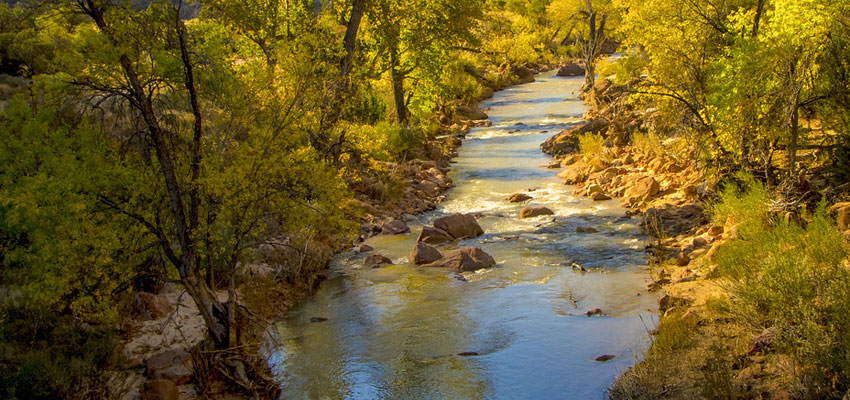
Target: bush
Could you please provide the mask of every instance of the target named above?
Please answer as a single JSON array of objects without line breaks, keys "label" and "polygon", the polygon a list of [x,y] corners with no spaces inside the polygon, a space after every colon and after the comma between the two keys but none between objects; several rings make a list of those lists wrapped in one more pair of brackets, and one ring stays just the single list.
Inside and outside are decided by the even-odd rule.
[{"label": "bush", "polygon": [[614,60],[606,59],[602,59],[597,62],[597,72],[600,77],[605,77],[614,76],[613,81],[617,84],[624,84],[633,79],[640,77],[646,64],[645,58],[635,52],[631,52]]},{"label": "bush", "polygon": [[602,154],[604,147],[605,140],[600,134],[590,133],[586,133],[579,136],[579,146],[581,154],[593,155],[597,155]]},{"label": "bush", "polygon": [[780,220],[770,220],[766,205],[767,194],[762,186],[749,181],[745,190],[732,189],[724,191],[718,204],[713,207],[715,221],[730,219],[740,223],[738,233],[739,240],[734,240],[719,248],[716,254],[717,272],[729,281],[734,305],[729,312],[734,319],[754,332],[760,332],[767,328],[775,328],[779,334],[775,344],[777,350],[792,357],[800,369],[799,382],[812,397],[839,397],[850,388],[850,273],[844,263],[850,253],[842,235],[821,206],[806,228]]},{"label": "bush", "polygon": [[647,133],[635,132],[632,137],[632,143],[634,147],[645,154],[656,156],[659,156],[665,153],[664,147],[659,136],[654,133]]},{"label": "bush", "polygon": [[40,307],[16,305],[6,303],[0,310],[0,398],[11,399],[103,398],[104,389],[98,374],[109,362],[115,343],[114,334],[110,328],[84,326],[66,316],[44,313]]}]

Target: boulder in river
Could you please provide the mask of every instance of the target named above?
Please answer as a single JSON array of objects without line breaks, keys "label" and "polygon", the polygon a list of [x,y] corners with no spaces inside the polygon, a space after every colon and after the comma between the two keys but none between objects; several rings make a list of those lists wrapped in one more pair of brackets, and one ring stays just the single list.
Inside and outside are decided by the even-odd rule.
[{"label": "boulder in river", "polygon": [[366,257],[364,261],[364,265],[368,267],[377,267],[388,264],[391,265],[393,264],[392,260],[385,256],[378,254],[373,254]]},{"label": "boulder in river", "polygon": [[474,271],[485,268],[491,267],[496,264],[494,258],[478,247],[470,247],[446,252],[441,259],[429,264],[425,265],[426,267],[443,268],[448,268],[460,271]]},{"label": "boulder in river", "polygon": [[423,226],[422,231],[418,237],[417,242],[421,242],[431,244],[439,244],[449,242],[455,239],[450,234],[445,231],[441,229],[429,226]]},{"label": "boulder in river", "polygon": [[381,229],[382,235],[394,235],[408,233],[410,232],[410,228],[408,226],[404,221],[398,220],[395,220],[384,223]]},{"label": "boulder in river", "polygon": [[442,254],[435,248],[425,243],[417,242],[409,257],[411,263],[419,265],[432,263],[442,258]]},{"label": "boulder in river", "polygon": [[554,215],[554,212],[548,208],[540,206],[531,206],[525,207],[520,211],[520,218],[529,218],[546,215]]},{"label": "boulder in river", "polygon": [[434,225],[436,228],[441,229],[456,239],[473,238],[482,235],[484,232],[473,215],[465,214],[454,214],[436,219]]},{"label": "boulder in river", "polygon": [[560,68],[557,73],[557,76],[563,77],[567,77],[582,76],[585,74],[585,69],[580,65],[576,63],[570,63]]},{"label": "boulder in river", "polygon": [[505,198],[508,202],[515,203],[519,203],[534,199],[532,197],[526,194],[522,193],[516,193]]}]

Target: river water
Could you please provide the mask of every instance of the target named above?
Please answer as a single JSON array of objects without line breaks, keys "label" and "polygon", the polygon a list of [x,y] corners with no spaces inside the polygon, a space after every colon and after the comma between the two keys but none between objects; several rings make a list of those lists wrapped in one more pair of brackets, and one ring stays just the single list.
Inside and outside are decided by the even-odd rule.
[{"label": "river water", "polygon": [[[584,78],[559,78],[551,72],[539,75],[536,82],[505,89],[479,106],[488,110],[493,127],[472,129],[463,144],[450,174],[456,184],[441,207],[411,223],[411,234],[375,237],[365,242],[394,261],[395,265],[370,270],[350,253],[339,255],[332,264],[331,272],[314,297],[288,313],[276,326],[277,345],[270,359],[287,399],[421,399],[478,399],[601,399],[618,374],[632,365],[649,343],[647,331],[656,325],[655,298],[644,290],[647,273],[643,248],[648,239],[640,233],[637,219],[625,219],[616,200],[597,202],[572,195],[573,187],[562,185],[554,170],[538,167],[551,161],[538,147],[547,137],[578,121],[586,107],[575,98]],[[457,247],[480,246],[497,260],[497,267],[463,275],[467,283],[451,272],[414,266],[406,262],[422,224],[431,224],[436,217],[456,212],[477,214],[485,235],[460,242]],[[556,214],[523,220],[517,218],[522,205],[506,203],[504,196],[532,188],[530,205],[546,205]],[[599,233],[576,233],[576,227],[594,227]],[[584,312],[599,307],[605,315],[588,317]],[[594,360],[603,354],[616,356],[606,363]],[[570,268],[575,261],[587,269],[586,273]],[[323,322],[309,322],[313,317],[328,318]]]}]

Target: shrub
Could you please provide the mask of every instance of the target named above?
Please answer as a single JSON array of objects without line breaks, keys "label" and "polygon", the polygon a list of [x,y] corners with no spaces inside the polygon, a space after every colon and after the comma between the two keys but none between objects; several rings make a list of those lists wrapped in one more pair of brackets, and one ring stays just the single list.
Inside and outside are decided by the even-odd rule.
[{"label": "shrub", "polygon": [[53,313],[46,313],[39,307],[11,304],[7,301],[0,310],[0,398],[13,399],[103,398],[104,388],[98,374],[109,362],[115,342],[113,331],[107,327],[92,327],[82,325],[70,318]]},{"label": "shrub", "polygon": [[850,388],[850,273],[844,263],[850,253],[842,235],[821,206],[805,228],[781,220],[773,221],[768,218],[765,188],[749,180],[744,190],[732,189],[724,190],[718,203],[712,208],[715,220],[730,219],[740,223],[737,239],[718,249],[716,256],[717,272],[730,282],[729,289],[734,296],[729,313],[735,320],[757,332],[774,327],[779,334],[775,343],[776,349],[794,358],[800,372],[799,383],[814,397],[839,396]]},{"label": "shrub", "polygon": [[579,136],[579,146],[581,154],[596,155],[602,154],[604,147],[605,140],[600,134],[590,133],[586,133]]},{"label": "shrub", "polygon": [[635,132],[632,137],[632,143],[634,147],[645,154],[656,156],[661,155],[665,153],[664,147],[659,136],[654,133],[647,133]]},{"label": "shrub", "polygon": [[633,79],[639,78],[646,64],[645,58],[635,52],[631,52],[616,59],[602,59],[597,62],[597,72],[600,77],[605,77],[614,76],[613,81],[617,84],[624,84]]}]

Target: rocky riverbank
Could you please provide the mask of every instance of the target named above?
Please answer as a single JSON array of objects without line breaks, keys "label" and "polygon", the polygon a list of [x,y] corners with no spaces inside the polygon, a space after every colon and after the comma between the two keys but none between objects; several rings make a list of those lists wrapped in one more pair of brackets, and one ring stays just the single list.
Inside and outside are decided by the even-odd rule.
[{"label": "rocky riverbank", "polygon": [[[564,168],[557,175],[567,184],[576,186],[575,193],[600,201],[618,199],[628,210],[623,218],[640,218],[642,227],[652,240],[645,250],[651,267],[645,290],[664,293],[659,299],[660,325],[653,333],[652,345],[643,361],[623,374],[611,389],[609,395],[613,399],[692,398],[712,397],[720,392],[748,397],[789,399],[795,397],[789,388],[796,370],[792,358],[775,351],[772,344],[778,337],[777,329],[754,330],[728,318],[729,310],[718,311],[732,298],[728,283],[716,270],[715,254],[721,247],[738,239],[738,226],[735,221],[711,222],[705,209],[716,200],[716,182],[699,168],[694,154],[683,152],[677,137],[655,139],[645,133],[654,131],[656,109],[637,110],[626,100],[630,84],[618,85],[602,78],[587,99],[592,105],[585,122],[555,135],[541,145],[542,150],[557,159],[549,168]],[[829,208],[829,213],[846,236],[850,238],[850,203],[838,203]],[[779,217],[793,223],[805,225],[797,213],[783,211]],[[812,182],[825,181],[815,175],[803,183],[813,191]],[[820,187],[818,193],[834,192],[833,188]]]}]

